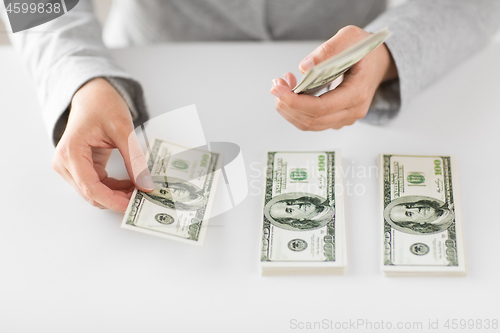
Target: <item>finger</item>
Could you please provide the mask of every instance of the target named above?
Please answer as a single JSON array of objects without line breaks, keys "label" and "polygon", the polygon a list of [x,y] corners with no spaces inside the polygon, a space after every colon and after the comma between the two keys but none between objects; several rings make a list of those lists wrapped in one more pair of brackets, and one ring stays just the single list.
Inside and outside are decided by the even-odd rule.
[{"label": "finger", "polygon": [[305,58],[300,62],[299,67],[302,73],[303,73],[324,61],[336,55],[366,37],[369,33],[358,27],[352,26],[346,26],[338,31],[334,36],[319,46]]},{"label": "finger", "polygon": [[309,129],[302,123],[290,116],[284,111],[280,109],[277,109],[277,112],[286,120],[297,128],[302,131],[308,131]]},{"label": "finger", "polygon": [[125,212],[128,205],[128,200],[116,193],[101,182],[94,168],[93,164],[91,151],[89,147],[85,147],[81,148],[68,148],[68,155],[67,168],[79,189],[92,205],[93,204],[97,203],[116,211]]},{"label": "finger", "polygon": [[283,109],[293,109],[300,110],[305,113],[311,115],[315,115],[319,113],[323,110],[323,101],[319,98],[315,96],[311,96],[302,94],[297,94],[293,92],[285,81],[281,79],[275,80],[276,84],[271,88],[271,94],[278,98],[278,102],[277,106]]},{"label": "finger", "polygon": [[280,93],[279,92],[279,91],[286,92],[292,92],[288,84],[285,80],[281,78],[277,78],[272,80],[272,86],[270,90],[270,93],[276,97],[279,98]]},{"label": "finger", "polygon": [[297,81],[295,77],[292,73],[287,72],[287,73],[284,74],[284,77],[288,85],[291,89],[295,88]]},{"label": "finger", "polygon": [[272,81],[273,85],[273,86],[277,86],[277,85],[285,87],[290,88],[290,87],[287,81],[281,78],[277,78]]},{"label": "finger", "polygon": [[[96,165],[94,160],[94,167],[102,183],[103,183],[110,188],[115,191],[115,194],[126,198],[130,199],[132,193],[135,186],[131,180],[116,180],[115,178],[107,177],[107,172],[102,168],[98,165]],[[54,167],[57,171],[76,191],[84,200],[101,209],[107,209],[102,205],[96,201],[89,200],[80,190],[67,168],[63,166]],[[93,158],[96,156],[93,148]]]},{"label": "finger", "polygon": [[349,89],[333,94],[335,91],[331,91],[329,95],[324,94],[319,97],[301,94],[295,94],[287,87],[279,85],[273,87],[271,91],[279,100],[277,106],[285,110],[294,110],[310,117],[321,117],[353,107],[352,103],[354,100],[355,92]]},{"label": "finger", "polygon": [[[57,171],[63,178],[63,179],[71,185],[75,190],[85,201],[89,202],[88,198],[82,193],[69,172],[64,166],[61,166]],[[99,203],[94,201],[89,203],[93,204],[96,208],[97,207],[101,209],[106,209],[106,207],[105,207]]]},{"label": "finger", "polygon": [[144,192],[150,192],[154,190],[154,184],[148,167],[146,158],[141,148],[134,130],[132,130],[128,135],[128,137],[122,137],[114,140],[124,160],[130,178],[139,189]]},{"label": "finger", "polygon": [[[292,123],[298,128],[302,130],[317,131],[322,131],[331,128],[340,128],[353,117],[349,110],[343,110],[321,117],[313,117],[306,115],[299,111],[292,109],[282,109],[277,105],[276,107],[279,113],[286,119],[290,122],[289,118],[293,119]],[[286,117],[282,114],[284,113],[288,116]]]},{"label": "finger", "polygon": [[[363,73],[354,72],[354,74],[346,75],[341,85],[334,90],[328,92],[318,97],[293,93],[290,88],[282,85],[280,79],[277,80],[278,85],[273,86],[272,91],[275,96],[278,97],[276,107],[285,111],[293,118],[302,122],[308,128],[315,128],[318,121],[312,123],[312,120],[306,117],[301,117],[300,114],[314,118],[322,118],[330,115],[328,124],[337,124],[348,118],[362,118],[367,112],[362,112],[371,101],[372,96],[363,82]],[[337,116],[333,116],[333,114],[341,112],[344,110],[350,110],[352,115],[346,114]],[[360,110],[355,113],[352,110]],[[321,120],[323,122],[326,118]]]},{"label": "finger", "polygon": [[336,130],[342,129],[341,128],[353,125],[357,120],[358,119],[352,118],[350,119],[348,119],[339,124],[329,127]]},{"label": "finger", "polygon": [[295,126],[301,130],[306,131],[314,131],[314,132],[327,130],[328,129],[333,129],[338,130],[344,127],[352,125],[356,122],[357,119],[349,118],[345,120],[338,122],[326,119],[322,120],[317,120],[315,119],[312,123],[308,125],[304,125],[303,123],[296,120],[289,115],[282,111],[278,111],[281,115]]},{"label": "finger", "polygon": [[[370,81],[363,69],[365,65],[363,61],[353,66],[347,73],[340,77],[332,83],[339,83],[335,88],[317,97],[312,95],[308,100],[300,99],[306,103],[299,103],[296,97],[280,87],[277,87],[277,94],[283,103],[291,109],[299,109],[305,114],[314,117],[322,117],[332,113],[342,111],[340,110],[358,108],[363,104],[370,103],[374,93],[370,93],[368,86]],[[311,105],[303,105],[307,103]]]},{"label": "finger", "polygon": [[321,105],[325,108],[321,112],[307,113],[312,116],[320,116],[318,117],[344,109],[356,109],[370,101],[371,101],[371,97],[361,74],[357,73],[352,74],[346,74],[342,80],[342,83],[338,85],[335,89],[328,91],[318,97],[321,101]]}]

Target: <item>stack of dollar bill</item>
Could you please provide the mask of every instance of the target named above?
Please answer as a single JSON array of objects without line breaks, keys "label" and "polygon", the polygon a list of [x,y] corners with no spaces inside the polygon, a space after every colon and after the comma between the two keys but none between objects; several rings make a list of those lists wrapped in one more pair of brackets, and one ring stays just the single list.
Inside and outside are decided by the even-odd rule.
[{"label": "stack of dollar bill", "polygon": [[466,275],[466,269],[461,222],[459,212],[456,162],[452,156],[422,156],[388,155],[380,155],[380,175],[383,203],[383,230],[384,240],[382,269],[385,274],[393,276],[408,275]]},{"label": "stack of dollar bill", "polygon": [[330,151],[318,152],[268,152],[267,164],[262,232],[261,262],[262,274],[329,273],[342,273],[346,263],[345,234],[342,190],[342,179],[340,173],[340,156],[338,152]]},{"label": "stack of dollar bill", "polygon": [[[333,151],[312,152],[268,152],[267,157],[260,258],[262,274],[294,274],[343,273],[347,263],[346,250],[342,176],[340,153]],[[382,193],[383,247],[382,271],[388,276],[422,275],[466,275],[466,267],[459,210],[456,163],[453,156],[438,156],[388,155],[384,154],[380,156],[380,185]],[[201,244],[207,225],[221,162],[220,154],[198,149],[190,149],[160,140],[155,139],[147,157],[155,188],[150,194],[135,189],[122,223],[123,228],[149,234],[196,244]]]},{"label": "stack of dollar bill", "polygon": [[219,171],[220,159],[219,154],[203,150],[190,149],[160,140],[155,139],[147,156],[148,166],[152,176],[155,187],[154,191],[150,193],[145,193],[136,189],[133,193],[121,227],[131,230],[167,238],[188,242],[194,244],[201,244],[205,233],[212,204]]},{"label": "stack of dollar bill", "polygon": [[342,75],[365,56],[384,42],[391,34],[389,28],[384,28],[369,36],[335,56],[327,60],[308,70],[302,79],[293,90],[295,93],[313,95],[320,91]]}]

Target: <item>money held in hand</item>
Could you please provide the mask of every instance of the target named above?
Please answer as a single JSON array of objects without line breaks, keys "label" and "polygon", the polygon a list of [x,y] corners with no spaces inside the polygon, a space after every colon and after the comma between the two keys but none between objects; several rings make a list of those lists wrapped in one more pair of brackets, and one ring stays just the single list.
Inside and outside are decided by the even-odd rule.
[{"label": "money held in hand", "polygon": [[392,34],[388,28],[384,28],[369,36],[333,57],[308,70],[302,79],[293,90],[295,93],[311,95],[315,94],[323,89],[350,69],[355,64],[373,50],[382,44]]},{"label": "money held in hand", "polygon": [[172,239],[201,244],[206,228],[213,200],[215,188],[217,181],[220,158],[219,154],[203,150],[190,149],[160,140],[155,139],[150,152],[147,157],[148,165],[154,182],[155,190],[150,193],[141,192],[137,188],[133,193],[122,223],[122,227],[131,230]]},{"label": "money held in hand", "polygon": [[340,159],[339,152],[268,152],[262,234],[261,262],[262,274],[326,273],[341,273],[346,263],[345,252],[345,236],[343,216],[343,201],[341,193],[336,193],[336,186],[341,186],[342,179],[338,176],[335,170],[340,168]]},{"label": "money held in hand", "polygon": [[383,203],[383,225],[384,235],[383,270],[386,275],[465,275],[466,271],[461,222],[458,209],[458,189],[456,181],[456,164],[454,158],[449,156],[417,156],[395,155],[380,155],[380,175]]}]

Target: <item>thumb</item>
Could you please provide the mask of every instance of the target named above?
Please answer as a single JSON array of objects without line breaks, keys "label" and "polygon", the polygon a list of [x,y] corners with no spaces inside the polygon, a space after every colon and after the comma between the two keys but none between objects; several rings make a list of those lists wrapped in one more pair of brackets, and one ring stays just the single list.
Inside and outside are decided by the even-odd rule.
[{"label": "thumb", "polygon": [[348,26],[341,29],[331,38],[319,46],[305,58],[300,62],[299,67],[302,73],[303,73],[324,61],[338,54],[342,51],[353,45],[360,40],[369,35],[369,33],[355,26]]},{"label": "thumb", "polygon": [[146,192],[150,192],[154,190],[154,184],[148,167],[146,158],[141,148],[135,131],[133,129],[127,139],[123,137],[117,145],[125,163],[129,176],[139,190]]},{"label": "thumb", "polygon": [[310,69],[314,67],[320,63],[335,55],[338,52],[335,52],[334,41],[335,36],[330,39],[322,44],[318,47],[303,60],[299,63],[299,68],[303,74]]}]

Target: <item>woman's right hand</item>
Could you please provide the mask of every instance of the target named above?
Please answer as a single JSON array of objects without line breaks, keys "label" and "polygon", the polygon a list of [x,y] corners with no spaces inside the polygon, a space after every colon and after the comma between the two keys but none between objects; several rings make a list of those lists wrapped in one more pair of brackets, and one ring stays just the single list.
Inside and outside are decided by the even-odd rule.
[{"label": "woman's right hand", "polygon": [[[102,208],[109,208],[116,211],[125,212],[135,186],[145,192],[151,192],[155,188],[148,168],[146,159],[136,137],[130,112],[125,102],[117,91],[104,78],[97,78],[89,81],[76,92],[72,100],[70,113],[66,129],[56,149],[52,162],[52,166],[66,181],[72,185],[81,196],[93,205]],[[113,148],[119,149],[131,180],[119,180],[107,176],[105,168]]]}]

